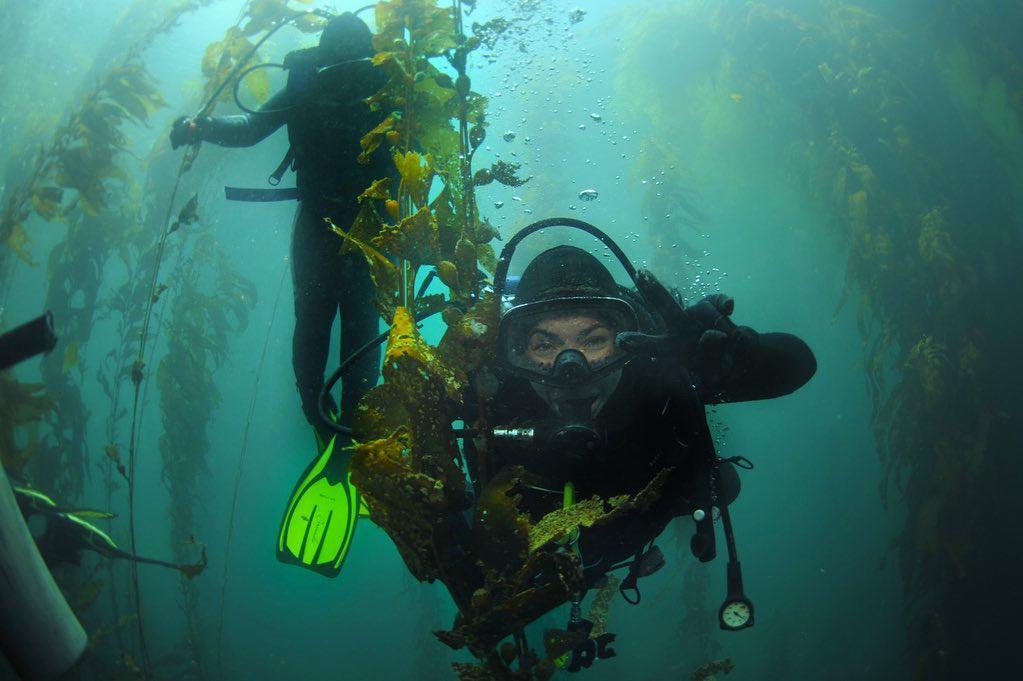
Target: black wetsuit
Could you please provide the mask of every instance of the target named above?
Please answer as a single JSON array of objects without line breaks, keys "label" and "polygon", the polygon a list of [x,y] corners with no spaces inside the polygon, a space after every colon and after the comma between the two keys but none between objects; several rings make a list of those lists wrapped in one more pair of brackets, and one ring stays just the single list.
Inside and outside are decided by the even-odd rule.
[{"label": "black wetsuit", "polygon": [[[378,314],[373,304],[374,289],[365,260],[359,253],[338,254],[343,241],[327,227],[324,219],[330,217],[337,226],[348,230],[357,214],[359,195],[375,180],[393,174],[393,165],[385,154],[376,154],[368,165],[357,164],[361,137],[383,119],[384,114],[372,113],[363,100],[378,91],[386,81],[386,76],[364,59],[335,65],[334,59],[321,57],[320,47],[290,53],[284,62],[289,69],[288,87],[271,97],[256,114],[218,116],[202,122],[202,139],[225,147],[252,147],[286,124],[294,155],[299,201],[292,235],[291,258],[295,297],[296,326],[293,341],[293,365],[305,416],[323,436],[327,435],[318,419],[317,398],[323,382],[333,322],[340,308],[340,354],[343,359],[378,334]],[[366,354],[343,378],[340,421],[349,425],[357,402],[378,380],[379,351]],[[331,67],[317,75],[316,68]]]},{"label": "black wetsuit", "polygon": [[[690,514],[697,508],[708,508],[708,477],[716,455],[705,412],[705,405],[775,398],[792,392],[807,382],[816,371],[816,361],[809,347],[797,337],[782,333],[758,334],[742,326],[728,352],[687,368],[682,362],[650,357],[637,357],[623,368],[621,381],[599,415],[605,430],[606,446],[598,453],[575,458],[512,444],[497,447],[497,465],[520,463],[544,481],[537,486],[550,492],[524,489],[522,507],[536,520],[562,505],[561,491],[567,481],[574,483],[578,500],[595,494],[605,499],[624,494],[634,495],[644,489],[661,469],[672,468],[663,497],[635,521],[601,531],[583,529],[579,546],[591,580],[612,565],[630,557],[662,532],[672,517]],[[490,403],[490,417],[494,425],[525,425],[550,419],[549,409],[526,380],[506,381]],[[738,474],[730,464],[720,465],[719,498],[727,505],[739,494]]]}]

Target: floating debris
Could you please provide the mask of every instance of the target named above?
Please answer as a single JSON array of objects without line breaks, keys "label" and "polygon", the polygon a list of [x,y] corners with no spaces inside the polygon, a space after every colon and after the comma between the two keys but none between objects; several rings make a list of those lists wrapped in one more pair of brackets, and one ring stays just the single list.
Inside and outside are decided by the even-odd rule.
[{"label": "floating debris", "polygon": [[592,201],[598,198],[599,194],[597,190],[593,189],[585,189],[580,191],[578,195],[578,199],[585,201]]},{"label": "floating debris", "polygon": [[494,208],[499,209],[503,207],[504,205],[504,201],[495,201],[494,204]]},{"label": "floating debris", "polygon": [[569,13],[569,20],[571,24],[576,24],[582,21],[586,14],[586,11],[580,8],[576,8]]},{"label": "floating debris", "polygon": [[506,131],[502,136],[503,140],[507,142],[511,142],[515,140],[517,134],[513,131]]}]

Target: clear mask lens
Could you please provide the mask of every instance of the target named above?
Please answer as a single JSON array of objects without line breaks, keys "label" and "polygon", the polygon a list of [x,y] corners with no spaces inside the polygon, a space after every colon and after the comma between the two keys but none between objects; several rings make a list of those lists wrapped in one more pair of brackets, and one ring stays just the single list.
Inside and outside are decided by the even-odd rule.
[{"label": "clear mask lens", "polygon": [[533,380],[549,383],[574,384],[602,376],[612,369],[621,366],[628,358],[617,342],[617,335],[624,331],[635,331],[637,326],[635,314],[630,305],[623,300],[615,298],[561,298],[513,307],[502,319],[499,350],[506,365]]}]

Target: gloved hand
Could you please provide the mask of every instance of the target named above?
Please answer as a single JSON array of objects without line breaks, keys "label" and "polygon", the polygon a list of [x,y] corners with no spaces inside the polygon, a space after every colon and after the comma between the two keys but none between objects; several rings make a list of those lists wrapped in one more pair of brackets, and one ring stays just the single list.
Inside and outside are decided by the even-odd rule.
[{"label": "gloved hand", "polygon": [[170,140],[173,150],[184,145],[196,144],[202,141],[206,118],[193,118],[182,116],[173,123],[170,135]]},{"label": "gloved hand", "polygon": [[644,298],[665,323],[667,333],[660,335],[626,332],[619,334],[618,342],[626,351],[643,352],[677,358],[690,368],[701,369],[713,368],[713,373],[727,372],[744,357],[751,356],[759,335],[748,327],[738,327],[729,318],[734,310],[734,300],[725,294],[715,294],[705,298],[689,308],[683,308],[681,295],[677,291],[669,292],[648,270],[640,270],[636,283]]},{"label": "gloved hand", "polygon": [[629,352],[642,353],[680,358],[691,355],[699,345],[702,336],[706,331],[713,329],[713,325],[707,326],[700,316],[690,315],[684,308],[681,294],[676,290],[668,291],[650,271],[643,269],[637,274],[637,286],[642,296],[649,306],[650,312],[660,317],[665,327],[665,332],[661,334],[648,334],[640,332],[623,332],[618,334],[617,341],[622,348]]}]

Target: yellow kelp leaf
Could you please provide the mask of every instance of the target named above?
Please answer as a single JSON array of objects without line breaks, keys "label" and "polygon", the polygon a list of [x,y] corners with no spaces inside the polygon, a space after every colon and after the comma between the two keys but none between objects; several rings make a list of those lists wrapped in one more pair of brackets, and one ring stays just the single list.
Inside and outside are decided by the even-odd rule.
[{"label": "yellow kelp leaf", "polygon": [[454,248],[461,231],[461,221],[455,212],[449,187],[446,185],[431,203],[431,211],[434,215],[438,228],[439,248],[444,259],[452,260],[454,256]]},{"label": "yellow kelp leaf", "polygon": [[389,116],[361,138],[360,143],[362,150],[358,157],[358,163],[365,165],[370,162],[370,155],[378,148],[385,138],[387,133],[395,128],[397,121],[393,116]]},{"label": "yellow kelp leaf", "polygon": [[383,69],[391,80],[393,84],[398,84],[402,86],[407,86],[413,82],[413,78],[408,72],[404,64],[404,56],[402,53],[386,51],[377,53],[372,57],[371,63],[375,66]]},{"label": "yellow kelp leaf", "polygon": [[8,247],[12,249],[23,262],[32,265],[36,265],[28,251],[31,240],[20,223],[14,223],[10,230],[6,240]]},{"label": "yellow kelp leaf", "polygon": [[425,205],[434,174],[432,160],[429,154],[424,156],[416,152],[409,151],[404,153],[396,150],[392,156],[395,166],[401,177],[401,189],[399,193],[406,191],[416,206]]},{"label": "yellow kelp leaf", "polygon": [[416,128],[417,136],[423,149],[432,156],[439,159],[452,159],[457,157],[460,152],[460,137],[458,131],[452,128],[445,118],[443,125],[437,125],[435,121],[418,121]]},{"label": "yellow kelp leaf", "polygon": [[72,368],[78,364],[79,360],[79,345],[77,341],[73,341],[67,345],[64,352],[61,372],[66,375]]},{"label": "yellow kelp leaf", "polygon": [[[304,33],[316,33],[322,31],[326,24],[326,20],[314,14],[310,13],[300,17],[292,22],[296,29]],[[304,3],[312,0],[299,0]]]},{"label": "yellow kelp leaf", "polygon": [[244,79],[244,86],[256,103],[261,104],[269,98],[271,86],[268,74],[266,69],[259,69],[249,73]]},{"label": "yellow kelp leaf", "polygon": [[[346,243],[355,247],[362,253],[370,267],[370,274],[378,293],[378,301],[382,304],[386,301],[393,299],[398,289],[398,271],[392,262],[368,243],[350,233],[343,230],[335,225],[330,219],[325,218],[333,231],[344,239]],[[363,207],[367,207],[371,204],[365,203]]]},{"label": "yellow kelp leaf", "polygon": [[[407,308],[399,307],[396,311],[392,324],[382,371],[385,381],[393,383],[403,388],[407,399],[406,406],[410,403],[420,403],[426,398],[432,387],[442,390],[452,400],[460,399],[462,387],[452,371],[438,359],[434,349],[424,341],[416,326],[415,319]],[[403,371],[402,366],[410,366],[418,370],[411,371]],[[430,418],[436,421],[436,413]],[[414,420],[417,414],[412,414]]]},{"label": "yellow kelp leaf", "polygon": [[529,528],[529,551],[534,552],[567,536],[580,527],[589,527],[599,518],[605,514],[603,500],[598,497],[593,497],[568,507],[556,510],[546,515],[536,524]]},{"label": "yellow kelp leaf", "polygon": [[442,108],[454,97],[456,93],[453,87],[447,87],[440,85],[435,77],[428,76],[415,83],[414,91],[424,99],[427,105]]},{"label": "yellow kelp leaf", "polygon": [[365,199],[372,199],[385,200],[391,198],[390,189],[390,178],[382,178],[374,181],[357,199],[360,203]]},{"label": "yellow kelp leaf", "polygon": [[32,204],[37,213],[45,220],[51,220],[57,217],[60,210],[63,193],[61,189],[57,187],[39,187],[32,193]]},{"label": "yellow kelp leaf", "polygon": [[273,27],[294,13],[287,5],[287,0],[251,0],[247,9],[246,16],[249,20],[244,27],[244,33],[251,36]]},{"label": "yellow kelp leaf", "polygon": [[489,244],[482,244],[477,246],[477,258],[480,265],[485,271],[491,274],[495,272],[497,265],[497,256],[493,247]]},{"label": "yellow kelp leaf", "polygon": [[422,12],[412,24],[411,36],[417,52],[431,57],[441,55],[446,51],[456,47],[456,28],[451,7],[438,7],[432,4],[422,8]]},{"label": "yellow kelp leaf", "polygon": [[437,236],[437,226],[429,209],[424,206],[411,216],[404,219],[396,225],[383,225],[378,235],[372,239],[372,244],[391,254],[408,260],[417,265],[434,263],[438,259]]},{"label": "yellow kelp leaf", "polygon": [[[370,245],[373,238],[378,235],[382,225],[377,213],[369,201],[361,205],[354,221],[347,231],[347,234],[356,240]],[[346,241],[341,248],[342,253],[350,253],[357,249],[353,241]]]},{"label": "yellow kelp leaf", "polygon": [[380,51],[396,49],[395,41],[403,39],[405,31],[405,24],[399,3],[389,2],[377,2],[375,10],[375,19],[376,33],[373,37],[373,43],[376,50]]}]

